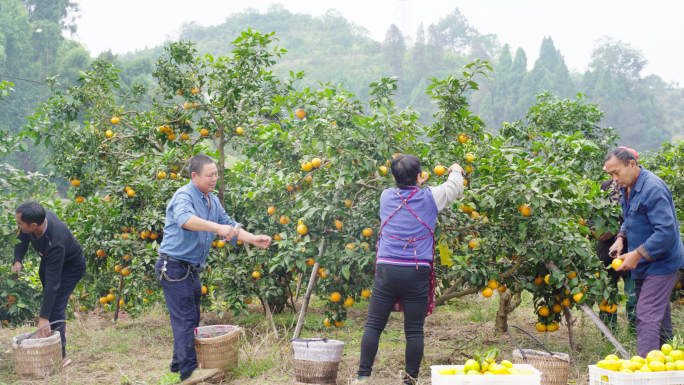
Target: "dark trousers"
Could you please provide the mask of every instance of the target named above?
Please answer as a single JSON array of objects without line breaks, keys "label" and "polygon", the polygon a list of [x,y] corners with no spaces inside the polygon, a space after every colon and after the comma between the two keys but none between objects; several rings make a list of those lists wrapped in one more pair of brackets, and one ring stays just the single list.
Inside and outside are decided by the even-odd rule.
[{"label": "dark trousers", "polygon": [[[180,372],[181,382],[189,377],[198,365],[194,341],[194,329],[199,325],[200,315],[201,285],[198,271],[192,268],[188,276],[188,266],[184,264],[158,259],[155,268],[157,277],[163,289],[168,310],[169,310],[174,342],[173,358],[170,367],[171,372]],[[162,268],[166,262],[166,278],[162,274]]]},{"label": "dark trousers", "polygon": [[361,344],[360,366],[358,372],[358,376],[370,376],[378,348],[380,336],[386,325],[390,314],[397,300],[401,299],[404,317],[404,329],[406,337],[405,359],[406,361],[405,370],[408,375],[415,379],[418,375],[424,348],[424,334],[423,329],[427,310],[429,287],[429,268],[424,266],[399,266],[379,264],[376,271],[366,324]]},{"label": "dark trousers", "polygon": [[[62,269],[60,286],[56,293],[52,310],[49,318],[49,322],[62,320],[66,320],[66,310],[70,296],[80,280],[82,279],[86,269],[85,262],[81,264],[69,265],[64,265]],[[66,357],[66,323],[56,323],[50,327],[54,330],[59,330],[62,344],[62,356]],[[43,287],[44,285],[44,275],[39,273]]]},{"label": "dark trousers", "polygon": [[637,347],[639,356],[646,357],[650,351],[660,349],[662,344],[667,343],[673,336],[671,317],[670,296],[677,277],[677,272],[665,275],[647,275],[645,279],[635,279],[635,291],[637,298]]}]

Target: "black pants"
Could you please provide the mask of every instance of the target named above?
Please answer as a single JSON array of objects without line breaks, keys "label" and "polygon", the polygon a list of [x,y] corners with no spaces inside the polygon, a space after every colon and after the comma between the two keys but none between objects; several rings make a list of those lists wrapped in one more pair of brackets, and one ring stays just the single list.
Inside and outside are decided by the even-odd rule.
[{"label": "black pants", "polygon": [[[167,307],[169,311],[174,343],[173,355],[170,370],[174,372],[180,372],[181,381],[187,379],[198,365],[194,341],[194,332],[200,321],[201,284],[198,271],[192,268],[188,275],[188,266],[177,262],[166,261],[160,258],[156,263],[155,268],[158,279],[164,291]],[[166,274],[167,278],[162,276],[162,268],[166,262]]]},{"label": "black pants", "polygon": [[[52,322],[66,319],[66,310],[71,294],[85,273],[86,267],[85,262],[73,265],[64,265],[62,269],[60,286],[55,295],[54,303],[49,318],[49,322]],[[56,323],[50,328],[59,330],[62,344],[62,356],[66,357],[66,324]],[[44,275],[39,270],[39,276],[44,287]]]},{"label": "black pants", "polygon": [[397,300],[401,299],[404,316],[404,328],[406,339],[405,357],[406,361],[405,370],[407,374],[413,378],[417,378],[424,349],[424,334],[423,329],[427,310],[429,287],[429,267],[421,266],[416,270],[416,266],[399,266],[379,264],[376,271],[366,324],[361,344],[360,366],[358,372],[358,376],[370,376],[378,348],[380,336],[386,325],[390,314]]}]

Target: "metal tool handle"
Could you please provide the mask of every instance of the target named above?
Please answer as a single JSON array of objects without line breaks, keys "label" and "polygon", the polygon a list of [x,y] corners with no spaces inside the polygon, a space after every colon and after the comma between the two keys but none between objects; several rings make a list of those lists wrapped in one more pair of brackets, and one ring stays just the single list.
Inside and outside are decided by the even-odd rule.
[{"label": "metal tool handle", "polygon": [[509,336],[516,346],[521,353],[524,359],[527,359],[523,350],[518,343],[514,338],[511,333],[510,331],[511,327],[513,327],[523,332],[532,338],[540,345],[552,356],[555,354],[549,350],[544,344],[535,337],[525,330],[517,326],[513,325],[509,325],[507,329],[507,332]]}]

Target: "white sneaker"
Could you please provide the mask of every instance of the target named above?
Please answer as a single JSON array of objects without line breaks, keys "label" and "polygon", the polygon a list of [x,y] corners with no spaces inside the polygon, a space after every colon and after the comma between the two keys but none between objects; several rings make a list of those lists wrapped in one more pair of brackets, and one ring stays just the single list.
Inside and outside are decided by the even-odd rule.
[{"label": "white sneaker", "polygon": [[190,385],[199,383],[204,381],[218,374],[220,370],[216,369],[203,369],[197,368],[192,372],[191,376],[184,380],[180,385]]}]

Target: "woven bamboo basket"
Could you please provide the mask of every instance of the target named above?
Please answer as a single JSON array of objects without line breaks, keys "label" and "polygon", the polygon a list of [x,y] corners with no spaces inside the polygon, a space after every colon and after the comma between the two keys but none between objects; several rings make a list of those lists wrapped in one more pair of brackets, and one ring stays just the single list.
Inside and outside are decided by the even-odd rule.
[{"label": "woven bamboo basket", "polygon": [[243,331],[241,327],[229,325],[214,325],[195,328],[195,338],[194,340],[198,363],[200,368],[213,369],[219,369],[221,374],[225,374],[231,369],[237,368],[238,364],[239,353],[238,346],[239,338]]},{"label": "woven bamboo basket", "polygon": [[344,347],[344,343],[336,340],[320,339],[299,339],[291,340],[292,348],[294,356],[294,370],[295,378],[298,384],[336,384],[339,366]]},{"label": "woven bamboo basket", "polygon": [[[552,352],[542,343],[528,332],[514,325],[509,325],[508,330],[508,334],[518,348],[512,351],[514,364],[526,364],[531,365],[542,373],[541,380],[541,385],[565,385],[568,383],[569,369],[570,364],[568,355],[564,353]],[[510,332],[511,327],[517,328],[531,337],[547,351],[541,351],[529,349],[522,349]]]},{"label": "woven bamboo basket", "polygon": [[32,338],[36,332],[24,333],[13,337],[12,344],[14,365],[17,376],[21,378],[32,379],[38,379],[45,378],[54,374],[60,366],[62,358],[62,349],[60,333],[57,331],[53,331],[52,336],[45,338]]}]

